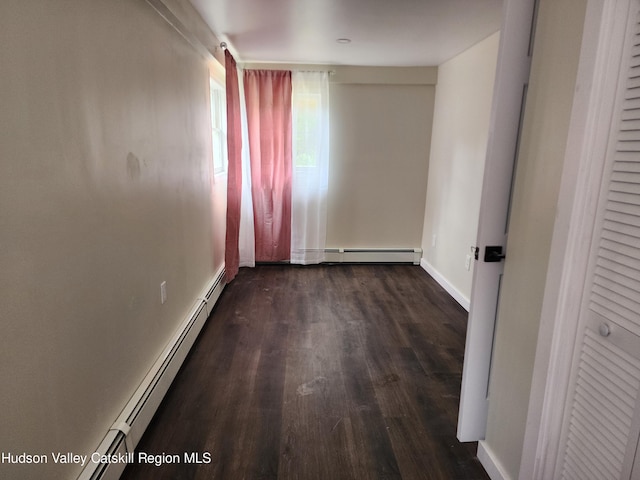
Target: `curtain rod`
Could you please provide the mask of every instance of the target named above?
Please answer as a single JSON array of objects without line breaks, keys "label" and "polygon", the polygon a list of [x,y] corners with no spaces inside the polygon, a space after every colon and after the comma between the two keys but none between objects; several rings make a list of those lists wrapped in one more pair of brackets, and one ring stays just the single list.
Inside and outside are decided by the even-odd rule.
[{"label": "curtain rod", "polygon": [[[226,42],[221,42],[219,46],[219,48],[225,50],[228,48]],[[303,72],[308,72],[312,73],[320,71],[326,71],[324,70],[297,70]],[[337,72],[334,70],[326,70],[327,72],[330,76],[334,76]]]}]

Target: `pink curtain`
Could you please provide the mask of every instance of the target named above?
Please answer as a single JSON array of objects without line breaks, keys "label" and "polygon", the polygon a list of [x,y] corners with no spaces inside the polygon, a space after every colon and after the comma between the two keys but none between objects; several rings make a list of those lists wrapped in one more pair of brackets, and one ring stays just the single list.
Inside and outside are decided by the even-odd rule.
[{"label": "pink curtain", "polygon": [[291,118],[291,71],[244,70],[244,81],[251,164],[251,176],[254,213],[256,261],[271,262],[288,260],[290,256],[291,228],[291,165],[292,161]]},{"label": "pink curtain", "polygon": [[227,124],[228,170],[226,235],[225,248],[225,278],[228,283],[238,274],[239,264],[239,243],[240,213],[242,188],[241,153],[242,142],[239,87],[236,63],[232,55],[225,49],[226,90]]}]

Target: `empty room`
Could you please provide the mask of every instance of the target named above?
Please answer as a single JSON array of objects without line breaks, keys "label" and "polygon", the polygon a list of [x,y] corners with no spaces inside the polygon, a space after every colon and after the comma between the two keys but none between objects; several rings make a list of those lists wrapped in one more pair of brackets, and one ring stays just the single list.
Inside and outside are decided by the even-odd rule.
[{"label": "empty room", "polygon": [[3,0],[0,5],[0,381],[0,477],[4,479],[372,479],[640,479],[640,135],[638,64],[640,0],[404,0],[400,1],[120,0]]}]

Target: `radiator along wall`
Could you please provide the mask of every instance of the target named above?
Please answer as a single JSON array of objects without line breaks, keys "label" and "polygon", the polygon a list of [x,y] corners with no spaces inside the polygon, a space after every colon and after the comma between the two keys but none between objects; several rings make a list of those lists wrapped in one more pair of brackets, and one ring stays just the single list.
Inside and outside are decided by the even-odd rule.
[{"label": "radiator along wall", "polygon": [[[221,268],[221,252],[214,252],[214,241],[225,232],[218,219],[225,206],[212,196],[211,145],[208,99],[208,61],[145,2],[124,0],[68,0],[64,2],[5,0],[0,6],[0,232],[0,325],[0,383],[0,452],[48,454],[49,465],[0,465],[0,477],[7,479],[37,478],[60,479],[76,478],[82,468],[78,464],[52,465],[51,452],[92,453],[193,305],[196,297]],[[167,281],[167,303],[160,303],[160,283]]]}]

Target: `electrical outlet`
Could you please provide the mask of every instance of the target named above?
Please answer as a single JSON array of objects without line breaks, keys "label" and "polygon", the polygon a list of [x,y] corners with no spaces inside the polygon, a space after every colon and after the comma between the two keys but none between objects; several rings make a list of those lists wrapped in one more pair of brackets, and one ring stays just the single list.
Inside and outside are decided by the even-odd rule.
[{"label": "electrical outlet", "polygon": [[166,282],[167,281],[163,281],[160,286],[161,292],[161,304],[163,304],[165,303],[167,299]]},{"label": "electrical outlet", "polygon": [[466,257],[465,266],[467,271],[471,270],[470,269],[472,257],[471,255],[467,254]]},{"label": "electrical outlet", "polygon": [[436,239],[437,237],[435,233],[434,235],[433,233],[432,238],[431,246],[434,247],[436,246]]}]

